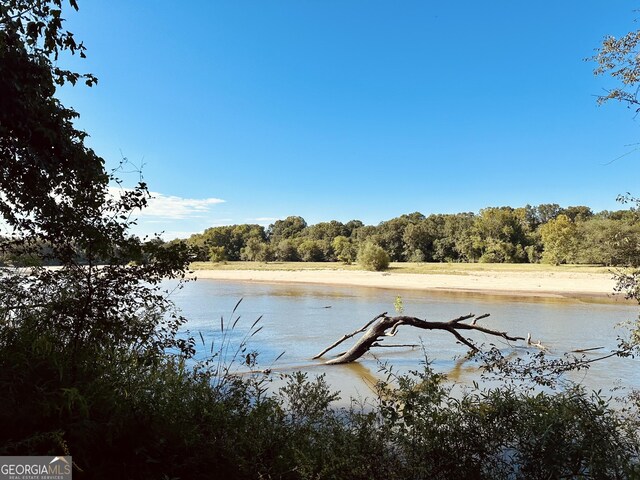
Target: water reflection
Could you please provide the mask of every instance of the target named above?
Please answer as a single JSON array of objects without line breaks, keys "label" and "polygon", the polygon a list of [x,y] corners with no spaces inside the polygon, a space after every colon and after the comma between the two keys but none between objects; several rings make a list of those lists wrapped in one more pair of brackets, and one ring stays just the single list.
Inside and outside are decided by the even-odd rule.
[{"label": "water reflection", "polygon": [[[491,313],[490,317],[482,321],[486,326],[520,336],[528,333],[548,346],[553,354],[584,348],[604,346],[603,353],[616,348],[619,331],[615,329],[616,323],[637,318],[637,308],[624,302],[608,303],[587,303],[576,300],[514,297],[499,295],[479,295],[466,292],[445,292],[399,291],[360,287],[346,287],[228,282],[199,279],[173,294],[173,298],[189,321],[187,326],[196,337],[200,331],[208,345],[220,337],[220,316],[229,322],[229,316],[238,300],[243,299],[237,313],[241,315],[230,341],[241,340],[250,326],[260,315],[263,329],[250,340],[249,347],[259,352],[259,363],[262,368],[271,368],[275,371],[305,370],[313,374],[325,373],[332,386],[342,391],[343,397],[371,395],[370,387],[379,377],[379,362],[387,362],[400,372],[418,369],[425,355],[421,348],[381,348],[352,365],[328,367],[310,359],[343,335],[357,329],[382,312],[394,313],[394,301],[397,295],[402,295],[405,313],[429,320],[446,320],[471,312],[478,314]],[[417,330],[405,326],[392,341],[399,344],[423,343],[427,357],[437,372],[446,373],[452,381],[467,384],[481,380],[476,363],[463,360],[466,349],[446,332]],[[618,381],[626,387],[640,387],[640,372],[637,360],[613,358],[606,361],[594,363],[588,372],[574,372],[568,375],[569,380],[584,382],[588,388],[606,388]],[[507,342],[472,331],[469,335],[477,344],[493,345],[506,350],[513,348]],[[340,351],[348,348],[352,343],[345,342]],[[273,365],[273,361],[284,351],[284,355]]]},{"label": "water reflection", "polygon": [[460,358],[454,362],[453,366],[448,372],[444,372],[449,380],[453,382],[460,383],[466,383],[465,380],[466,377],[476,375],[478,370],[477,366],[466,358]]}]

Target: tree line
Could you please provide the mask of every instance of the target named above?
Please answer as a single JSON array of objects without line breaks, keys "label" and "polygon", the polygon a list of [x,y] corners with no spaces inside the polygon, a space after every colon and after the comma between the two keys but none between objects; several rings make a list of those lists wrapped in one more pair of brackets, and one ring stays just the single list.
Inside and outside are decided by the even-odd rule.
[{"label": "tree line", "polygon": [[373,247],[384,253],[390,262],[449,262],[587,264],[599,264],[609,266],[636,266],[640,264],[640,222],[637,210],[602,211],[595,214],[588,206],[571,206],[564,208],[556,204],[542,204],[537,206],[484,208],[477,213],[435,214],[426,216],[418,212],[402,215],[373,226],[356,219],[345,223],[334,220],[310,225],[300,216],[291,216],[273,223],[267,228],[254,224],[211,227],[186,239],[173,241],[187,244],[192,248],[197,261],[254,261],[355,262],[364,251]]}]

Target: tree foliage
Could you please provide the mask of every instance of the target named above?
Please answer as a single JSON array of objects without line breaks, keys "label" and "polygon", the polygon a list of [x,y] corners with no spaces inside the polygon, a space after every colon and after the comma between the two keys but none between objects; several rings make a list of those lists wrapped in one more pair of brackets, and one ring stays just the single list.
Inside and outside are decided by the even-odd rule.
[{"label": "tree foliage", "polygon": [[276,243],[281,240],[295,238],[307,227],[307,223],[302,217],[296,216],[290,216],[283,220],[277,220],[274,224],[270,225],[267,231],[267,237],[271,242]]},{"label": "tree foliage", "polygon": [[543,261],[557,265],[564,263],[569,263],[575,259],[577,252],[577,237],[576,239],[577,227],[566,215],[558,215],[555,219],[551,220],[542,226],[540,232],[545,248],[543,256]]},{"label": "tree foliage", "polygon": [[[193,235],[184,242],[196,252],[198,260],[207,260],[213,250],[224,249],[224,258],[230,260],[257,258],[248,253],[247,245],[263,244],[261,257],[282,261],[339,261],[350,264],[356,260],[358,250],[367,242],[375,243],[385,250],[391,261],[428,262],[485,262],[492,263],[519,262],[582,263],[615,266],[640,264],[638,232],[640,228],[640,218],[635,210],[606,211],[595,213],[587,206],[562,207],[557,204],[543,204],[536,206],[514,207],[491,207],[483,209],[478,213],[436,214],[425,216],[417,212],[391,219],[374,226],[353,220],[345,224],[333,221],[310,225],[300,216],[277,221],[266,229],[257,225],[236,225],[211,228],[200,234]],[[576,227],[568,230],[561,241],[551,231],[557,227],[559,217],[564,226],[566,220]],[[31,257],[23,256],[16,261],[31,262]]]},{"label": "tree foliage", "polygon": [[501,208],[490,208],[482,209],[474,225],[474,240],[473,247],[478,251],[479,261],[491,263],[514,262],[526,262],[525,248],[529,243],[527,228],[524,212],[510,207]]},{"label": "tree foliage", "polygon": [[[54,96],[56,86],[69,82],[75,83],[82,76],[58,67],[57,59],[67,52],[83,54],[84,47],[76,42],[72,34],[62,29],[61,2],[8,1],[0,5],[0,131],[0,213],[10,230],[6,233],[19,238],[25,249],[38,238],[57,250],[55,254],[64,262],[74,257],[74,248],[83,249],[100,248],[103,255],[108,254],[105,244],[99,245],[96,239],[108,235],[100,226],[93,228],[88,218],[99,219],[106,200],[109,177],[104,171],[103,160],[83,144],[86,134],[72,126],[77,113],[61,104]],[[126,200],[134,203],[144,203],[143,195],[138,191]],[[88,84],[96,83],[94,78],[88,74],[85,78]]]},{"label": "tree foliage", "polygon": [[[253,241],[262,242],[266,241],[266,233],[263,226],[252,224],[237,225],[213,227],[206,229],[203,233],[193,235],[185,242],[196,251],[196,260],[205,261],[211,256],[212,252],[216,252],[215,257],[224,260],[236,261],[242,259],[242,253],[249,243]],[[218,253],[225,252],[222,256]]]},{"label": "tree foliage", "polygon": [[609,75],[617,82],[617,86],[609,90],[607,94],[599,97],[598,102],[603,104],[611,99],[625,103],[630,107],[639,105],[637,85],[640,79],[640,58],[638,54],[640,50],[640,29],[625,34],[618,38],[609,35],[605,38],[596,55],[590,59],[598,64],[594,71],[596,75]]},{"label": "tree foliage", "polygon": [[334,252],[337,259],[338,260],[346,264],[351,264],[356,260],[357,256],[357,249],[352,240],[344,236],[338,236],[333,239],[332,244],[331,244]]},{"label": "tree foliage", "polygon": [[[0,389],[10,393],[0,398],[0,443],[5,454],[42,454],[82,445],[92,427],[107,439],[123,427],[109,424],[109,415],[126,410],[130,416],[135,408],[130,402],[119,405],[134,373],[149,372],[167,360],[166,351],[185,357],[193,351],[191,341],[175,336],[183,320],[158,286],[164,278],[182,277],[191,252],[181,243],[166,245],[160,241],[144,241],[127,233],[137,210],[145,206],[149,195],[142,180],[134,189],[121,188],[114,195],[108,185],[117,179],[104,170],[104,161],[83,143],[87,135],[73,127],[76,112],[63,106],[55,96],[56,86],[82,79],[91,86],[96,78],[60,68],[63,53],[84,53],[84,48],[62,26],[62,1],[10,1],[0,4],[0,170],[0,213],[9,230],[1,244],[4,259],[32,257],[43,262],[53,259],[63,267],[54,271],[38,266],[24,270],[4,267],[0,275]],[[101,461],[87,456],[81,462]]]},{"label": "tree foliage", "polygon": [[358,253],[357,260],[360,265],[367,270],[378,271],[386,270],[389,265],[390,259],[388,254],[382,247],[371,242],[368,242],[362,245]]}]

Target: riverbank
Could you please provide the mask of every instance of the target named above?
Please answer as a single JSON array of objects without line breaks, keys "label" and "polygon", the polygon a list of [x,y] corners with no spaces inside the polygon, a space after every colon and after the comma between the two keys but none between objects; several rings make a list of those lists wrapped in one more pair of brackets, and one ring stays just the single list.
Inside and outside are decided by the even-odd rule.
[{"label": "riverbank", "polygon": [[315,284],[385,288],[383,289],[464,292],[482,294],[532,297],[588,299],[600,301],[625,301],[621,295],[612,295],[615,284],[612,271],[602,267],[519,265],[437,264],[393,264],[388,272],[374,272],[359,270],[355,267],[334,264],[312,264],[261,264],[246,262],[231,262],[226,264],[194,264],[195,277],[228,281]]}]

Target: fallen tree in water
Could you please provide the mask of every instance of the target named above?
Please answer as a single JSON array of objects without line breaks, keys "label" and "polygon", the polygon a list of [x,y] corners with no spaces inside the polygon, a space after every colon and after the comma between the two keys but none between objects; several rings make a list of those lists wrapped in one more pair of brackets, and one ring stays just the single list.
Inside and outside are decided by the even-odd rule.
[{"label": "fallen tree in water", "polygon": [[478,325],[476,321],[490,316],[487,314],[477,316],[471,313],[445,322],[429,321],[405,315],[390,317],[384,312],[374,318],[358,330],[344,336],[312,358],[319,359],[346,340],[358,334],[363,333],[360,339],[348,350],[325,362],[325,364],[343,364],[356,361],[373,347],[394,346],[409,346],[407,345],[384,345],[380,343],[387,337],[394,337],[401,326],[406,325],[425,330],[442,330],[450,333],[461,343],[470,348],[472,352],[476,352],[480,349],[470,340],[463,337],[460,331],[478,331],[486,334],[503,338],[510,341],[525,340],[525,337],[515,337],[503,332]]}]

